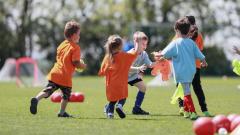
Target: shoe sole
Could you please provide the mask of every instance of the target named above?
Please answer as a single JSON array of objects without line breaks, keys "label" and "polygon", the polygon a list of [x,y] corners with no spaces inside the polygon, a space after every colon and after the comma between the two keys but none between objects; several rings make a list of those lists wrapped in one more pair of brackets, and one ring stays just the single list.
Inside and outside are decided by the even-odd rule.
[{"label": "shoe sole", "polygon": [[116,108],[116,111],[120,118],[122,118],[122,119],[126,117],[125,113],[119,108]]},{"label": "shoe sole", "polygon": [[150,113],[137,113],[132,111],[132,114],[135,115],[150,115]]},{"label": "shoe sole", "polygon": [[37,114],[37,102],[38,102],[36,98],[32,98],[31,101],[30,112],[33,114]]},{"label": "shoe sole", "polygon": [[135,113],[131,113],[134,115],[151,115],[149,114],[145,114]]}]

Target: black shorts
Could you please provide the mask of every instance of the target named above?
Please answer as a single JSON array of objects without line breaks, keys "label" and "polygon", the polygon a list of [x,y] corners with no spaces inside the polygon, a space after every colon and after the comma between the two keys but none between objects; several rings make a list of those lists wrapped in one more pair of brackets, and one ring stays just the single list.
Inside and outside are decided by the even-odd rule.
[{"label": "black shorts", "polygon": [[137,78],[133,80],[128,82],[129,85],[134,86],[135,83],[142,81],[142,79],[141,78]]},{"label": "black shorts", "polygon": [[49,81],[47,85],[42,91],[47,93],[48,95],[48,96],[44,98],[47,98],[52,95],[52,93],[58,89],[60,89],[62,92],[62,99],[67,100],[69,100],[71,94],[71,90],[72,88],[70,87],[62,86],[55,83],[51,81]]}]

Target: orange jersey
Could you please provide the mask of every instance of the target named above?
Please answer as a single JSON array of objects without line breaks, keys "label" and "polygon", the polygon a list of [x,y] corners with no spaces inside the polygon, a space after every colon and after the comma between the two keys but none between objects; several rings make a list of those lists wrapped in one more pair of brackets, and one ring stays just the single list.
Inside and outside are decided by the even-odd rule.
[{"label": "orange jersey", "polygon": [[124,52],[119,52],[113,56],[114,62],[113,64],[109,65],[109,67],[107,67],[107,63],[103,61],[101,68],[98,74],[101,76],[106,76],[106,90],[107,100],[110,101],[117,101],[128,97],[128,73],[133,61],[134,61],[137,56],[137,54],[126,53]]},{"label": "orange jersey", "polygon": [[66,40],[62,42],[57,49],[56,63],[54,65],[47,77],[48,79],[48,80],[52,81],[57,84],[63,86],[72,87],[72,76],[75,70],[75,66],[73,65],[73,61],[80,61],[80,46],[75,43]]},{"label": "orange jersey", "polygon": [[[202,51],[204,47],[202,34],[198,33],[198,35],[195,41],[195,42],[200,50],[201,51]],[[196,66],[197,68],[201,68],[201,61],[197,59],[196,62]],[[179,38],[175,35],[173,39],[171,40],[176,40],[174,39]]]},{"label": "orange jersey", "polygon": [[[195,42],[200,50],[201,51],[202,51],[204,47],[203,42],[203,38],[201,34],[199,33],[195,41]],[[201,68],[201,61],[200,60],[196,60],[196,66],[197,68]]]}]

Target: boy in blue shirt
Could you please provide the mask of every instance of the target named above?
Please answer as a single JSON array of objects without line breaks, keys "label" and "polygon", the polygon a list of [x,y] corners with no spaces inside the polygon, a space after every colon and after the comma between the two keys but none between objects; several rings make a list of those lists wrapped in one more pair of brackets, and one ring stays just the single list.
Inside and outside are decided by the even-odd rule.
[{"label": "boy in blue shirt", "polygon": [[184,90],[184,117],[193,120],[197,119],[198,117],[196,113],[194,105],[191,97],[190,88],[194,75],[196,71],[195,59],[200,59],[203,67],[207,66],[207,64],[205,60],[205,57],[198,48],[194,41],[188,38],[187,34],[188,34],[190,28],[190,24],[187,18],[182,18],[178,20],[177,20],[174,27],[176,34],[179,38],[171,42],[162,52],[154,54],[156,59],[159,60],[166,58],[167,59],[172,59],[174,73],[176,82],[181,84]]}]

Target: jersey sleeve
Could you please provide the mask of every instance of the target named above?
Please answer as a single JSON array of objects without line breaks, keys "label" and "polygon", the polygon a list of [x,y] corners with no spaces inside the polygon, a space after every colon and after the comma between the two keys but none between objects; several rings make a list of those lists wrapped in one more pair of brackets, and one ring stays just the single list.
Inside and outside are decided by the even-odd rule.
[{"label": "jersey sleeve", "polygon": [[129,51],[126,53],[122,53],[124,54],[123,57],[124,55],[124,60],[126,60],[126,64],[131,65],[132,65],[133,62],[136,58],[138,54],[137,54],[133,49]]},{"label": "jersey sleeve", "polygon": [[194,52],[195,58],[198,59],[202,60],[206,58],[205,57],[195,43],[193,41]]},{"label": "jersey sleeve", "polygon": [[80,61],[80,55],[81,57],[80,48],[78,45],[77,47],[73,48],[72,53],[72,61]]},{"label": "jersey sleeve", "polygon": [[161,53],[164,57],[168,59],[174,57],[175,55],[176,57],[178,52],[177,49],[177,45],[175,41],[172,41]]},{"label": "jersey sleeve", "polygon": [[106,65],[107,64],[103,63],[98,73],[99,76],[105,76],[106,74]]},{"label": "jersey sleeve", "polygon": [[198,47],[200,50],[201,52],[203,50],[204,46],[202,34],[199,33],[197,38],[196,43]]}]

